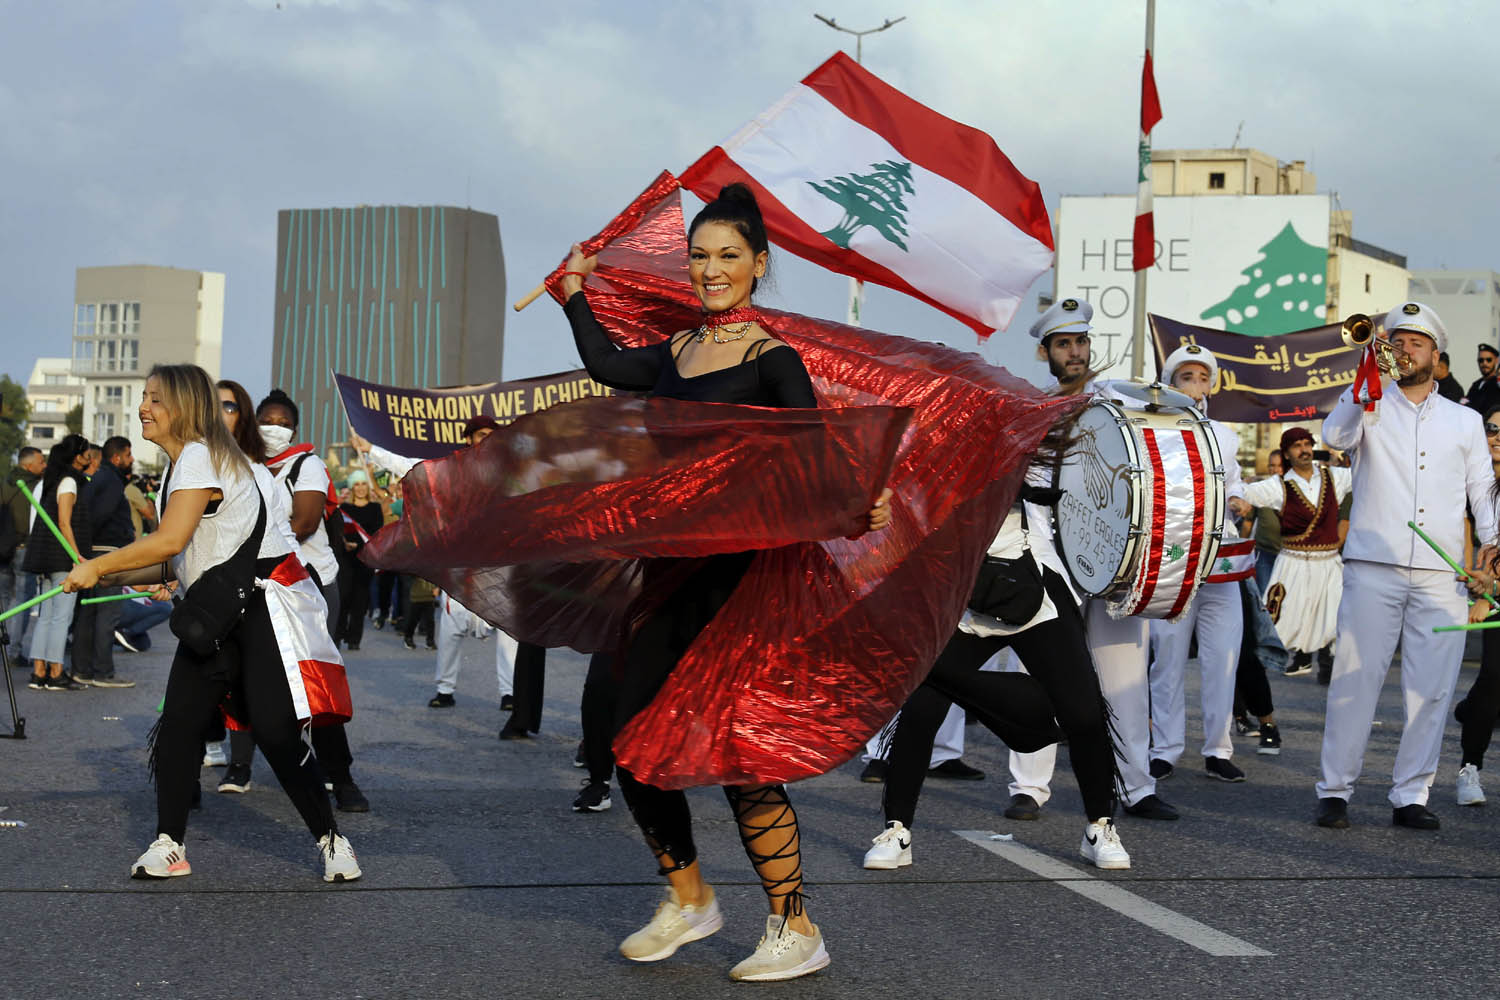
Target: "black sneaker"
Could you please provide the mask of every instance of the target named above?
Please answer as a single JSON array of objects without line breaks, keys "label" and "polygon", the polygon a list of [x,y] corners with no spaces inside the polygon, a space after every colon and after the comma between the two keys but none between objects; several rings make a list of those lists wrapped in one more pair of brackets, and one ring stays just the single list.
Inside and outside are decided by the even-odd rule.
[{"label": "black sneaker", "polygon": [[965,763],[962,759],[954,758],[943,762],[935,767],[930,768],[928,773],[930,777],[953,780],[976,781],[983,780],[985,776],[984,772]]},{"label": "black sneaker", "polygon": [[438,692],[428,701],[428,707],[435,708],[455,707],[455,699],[453,693],[446,693]]},{"label": "black sneaker", "polygon": [[1151,794],[1143,798],[1134,805],[1124,805],[1124,810],[1128,815],[1139,818],[1162,821],[1177,821],[1180,817],[1179,812],[1155,794]]},{"label": "black sneaker", "polygon": [[1156,780],[1164,780],[1172,777],[1175,771],[1174,765],[1164,759],[1156,758],[1151,758],[1149,765],[1149,772],[1151,777]]},{"label": "black sneaker", "polygon": [[226,793],[243,794],[251,788],[251,769],[249,765],[240,765],[232,764],[227,767],[223,777],[217,787],[218,793]]},{"label": "black sneaker", "polygon": [[888,767],[886,761],[876,758],[868,762],[860,775],[860,781],[867,783],[885,783]]},{"label": "black sneaker", "polygon": [[333,790],[336,807],[339,811],[364,813],[370,811],[370,805],[367,799],[354,781],[351,779],[345,782],[335,782]]},{"label": "black sneaker", "polygon": [[509,694],[501,696],[500,710],[503,712],[513,712],[515,708],[514,696]]},{"label": "black sneaker", "polygon": [[585,756],[585,750],[584,741],[580,740],[573,761],[574,768],[582,768],[587,767],[587,760]]},{"label": "black sneaker", "polygon": [[46,690],[53,691],[76,691],[85,689],[90,685],[78,683],[71,674],[65,672],[56,677],[49,677],[46,682]]},{"label": "black sneaker", "polygon": [[1392,825],[1415,829],[1430,830],[1436,830],[1440,828],[1440,819],[1423,805],[1419,804],[1413,804],[1402,807],[1393,808]]},{"label": "black sneaker", "polygon": [[40,676],[33,673],[28,684],[29,689],[46,691],[48,689],[49,683],[49,677],[45,674]]},{"label": "black sneaker", "polygon": [[598,782],[586,781],[572,805],[573,812],[597,812],[608,811],[611,807],[610,789],[608,782]]},{"label": "black sneaker", "polygon": [[1242,770],[1235,765],[1229,760],[1215,757],[1205,757],[1205,769],[1204,773],[1206,777],[1232,783],[1245,782],[1245,776]]},{"label": "black sneaker", "polygon": [[374,620],[373,628],[377,631],[382,631],[386,623],[386,619],[383,615]]},{"label": "black sneaker", "polygon": [[532,738],[532,734],[524,728],[517,726],[513,726],[508,722],[501,727],[498,733],[498,739],[503,741],[522,740],[528,740]]},{"label": "black sneaker", "polygon": [[1249,738],[1259,736],[1260,734],[1260,724],[1247,715],[1241,714],[1235,717],[1234,724],[1236,731],[1240,736]]},{"label": "black sneaker", "polygon": [[403,643],[405,647],[411,650],[415,650],[416,646],[411,636],[409,635],[403,635]]},{"label": "black sneaker", "polygon": [[1284,670],[1284,676],[1300,676],[1312,672],[1312,654],[1304,651],[1294,650],[1292,659]]},{"label": "black sneaker", "polygon": [[1350,827],[1346,800],[1335,797],[1327,797],[1319,799],[1315,820],[1319,827],[1334,829],[1346,829]]},{"label": "black sneaker", "polygon": [[1256,753],[1263,755],[1279,755],[1281,751],[1281,740],[1278,727],[1274,724],[1265,723],[1260,725],[1259,742]]},{"label": "black sneaker", "polygon": [[130,652],[140,652],[140,650],[121,630],[113,630],[113,638],[118,645]]}]

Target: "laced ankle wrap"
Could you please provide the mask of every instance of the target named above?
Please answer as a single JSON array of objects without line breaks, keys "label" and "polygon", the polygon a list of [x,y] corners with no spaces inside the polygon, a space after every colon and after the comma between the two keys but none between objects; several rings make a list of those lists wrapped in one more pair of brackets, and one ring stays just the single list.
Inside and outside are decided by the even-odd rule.
[{"label": "laced ankle wrap", "polygon": [[803,916],[804,898],[797,816],[782,785],[751,787],[725,787],[725,794],[734,812],[742,844],[763,884],[763,889],[774,905],[780,900],[780,914],[787,919]]}]

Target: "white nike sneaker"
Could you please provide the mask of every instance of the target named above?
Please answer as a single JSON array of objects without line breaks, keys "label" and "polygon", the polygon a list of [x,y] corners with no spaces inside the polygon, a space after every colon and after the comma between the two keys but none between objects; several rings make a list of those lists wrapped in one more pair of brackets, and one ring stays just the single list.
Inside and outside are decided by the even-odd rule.
[{"label": "white nike sneaker", "polygon": [[205,752],[203,760],[203,767],[224,767],[228,765],[228,758],[222,741],[205,743]]},{"label": "white nike sneaker", "polygon": [[730,969],[730,979],[759,982],[788,980],[809,974],[827,966],[832,961],[824,946],[820,931],[815,925],[811,936],[804,935],[785,925],[785,918],[775,914],[767,916],[766,929],[754,953]]},{"label": "white nike sneaker", "polygon": [[160,834],[132,866],[131,875],[135,878],[166,878],[191,875],[191,868],[185,856],[185,848],[165,834]]},{"label": "white nike sneaker", "polygon": [[1465,763],[1457,774],[1457,803],[1461,806],[1475,806],[1485,804],[1486,800],[1480,781],[1479,769],[1473,764]]},{"label": "white nike sneaker", "polygon": [[1103,818],[1087,824],[1080,847],[1081,856],[1092,863],[1098,868],[1106,870],[1125,870],[1131,867],[1130,858],[1121,841],[1116,826],[1110,818]]},{"label": "white nike sneaker", "polygon": [[685,905],[680,902],[675,890],[668,885],[667,896],[659,905],[652,919],[646,926],[630,935],[618,947],[624,957],[637,962],[655,962],[669,957],[684,944],[707,937],[720,930],[723,924],[723,917],[711,888],[706,902],[694,905]]},{"label": "white nike sneaker", "polygon": [[318,847],[324,861],[324,882],[343,882],[356,880],[363,875],[348,839],[338,834],[324,834],[318,841]]},{"label": "white nike sneaker", "polygon": [[912,861],[911,843],[912,835],[900,821],[889,821],[884,831],[873,839],[873,845],[864,856],[863,868],[875,870],[889,870],[911,865]]}]

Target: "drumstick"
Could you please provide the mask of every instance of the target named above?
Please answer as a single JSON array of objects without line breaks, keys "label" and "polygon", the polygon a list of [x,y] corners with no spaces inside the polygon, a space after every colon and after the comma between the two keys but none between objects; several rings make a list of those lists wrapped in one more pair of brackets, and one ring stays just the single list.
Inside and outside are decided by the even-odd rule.
[{"label": "drumstick", "polygon": [[0,614],[0,623],[12,617],[62,593],[64,588],[60,585]]},{"label": "drumstick", "polygon": [[1432,629],[1434,633],[1458,631],[1464,631],[1500,628],[1500,619],[1493,619],[1474,623],[1470,623],[1458,625],[1437,626]]},{"label": "drumstick", "polygon": [[1412,521],[1408,521],[1408,525],[1422,540],[1460,576],[1467,578],[1471,575],[1462,566],[1457,563],[1428,535]]},{"label": "drumstick", "polygon": [[513,310],[518,312],[524,309],[546,292],[545,280],[537,286],[528,294],[513,304]]}]

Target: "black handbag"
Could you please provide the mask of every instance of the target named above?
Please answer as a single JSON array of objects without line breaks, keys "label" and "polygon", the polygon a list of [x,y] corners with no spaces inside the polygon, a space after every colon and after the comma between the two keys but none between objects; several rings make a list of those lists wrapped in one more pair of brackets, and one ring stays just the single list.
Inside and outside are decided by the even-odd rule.
[{"label": "black handbag", "polygon": [[1027,514],[1022,504],[1023,551],[1019,557],[1004,558],[985,555],[967,605],[970,610],[1010,625],[1023,625],[1030,621],[1041,608],[1045,595],[1042,577],[1030,550]]},{"label": "black handbag", "polygon": [[[175,604],[169,620],[170,630],[189,650],[201,657],[212,657],[222,649],[224,641],[238,624],[254,588],[255,565],[266,523],[266,504],[256,488],[259,510],[256,524],[251,534],[229,559],[204,571]],[[166,484],[164,480],[161,495],[166,496]]]}]

